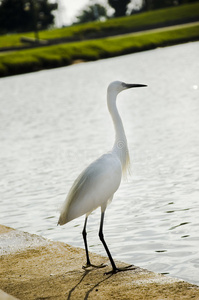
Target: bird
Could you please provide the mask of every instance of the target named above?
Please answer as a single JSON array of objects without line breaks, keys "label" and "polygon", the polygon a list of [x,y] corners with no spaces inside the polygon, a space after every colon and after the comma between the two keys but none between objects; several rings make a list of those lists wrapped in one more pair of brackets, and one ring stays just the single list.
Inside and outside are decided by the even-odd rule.
[{"label": "bird", "polygon": [[103,228],[105,212],[107,206],[111,201],[121,182],[122,176],[126,176],[129,170],[130,160],[127,141],[121,117],[118,111],[116,103],[117,96],[121,91],[132,88],[146,87],[148,85],[142,84],[130,84],[119,81],[112,81],[107,88],[107,106],[113,122],[115,134],[115,140],[112,149],[98,158],[82,171],[73,184],[69,191],[61,210],[58,222],[58,225],[63,225],[85,214],[85,220],[82,233],[86,255],[86,265],[82,267],[86,269],[90,267],[105,267],[106,265],[102,264],[97,266],[91,263],[88,250],[86,226],[88,218],[92,211],[101,206],[101,215],[99,231],[99,237],[104,247],[113,269],[105,274],[112,274],[130,269],[131,269],[132,265],[122,268],[117,267],[115,262],[104,239]]}]

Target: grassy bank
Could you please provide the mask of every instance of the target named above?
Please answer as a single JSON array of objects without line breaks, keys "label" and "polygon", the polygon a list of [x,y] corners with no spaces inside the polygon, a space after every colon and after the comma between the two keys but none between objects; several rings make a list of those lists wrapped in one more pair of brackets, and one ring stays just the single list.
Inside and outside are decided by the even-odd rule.
[{"label": "grassy bank", "polygon": [[69,65],[78,59],[88,61],[117,56],[156,48],[190,41],[199,40],[199,24],[198,26],[194,26],[165,31],[161,31],[136,35],[129,35],[117,37],[111,37],[102,39],[65,44],[60,44],[56,46],[51,46],[13,52],[9,53],[0,54],[0,77],[35,71],[43,69],[51,68]]},{"label": "grassy bank", "polygon": [[[159,10],[151,11],[130,16],[121,18],[116,18],[108,20],[105,22],[95,22],[84,24],[72,26],[60,29],[57,29],[42,31],[39,34],[41,39],[46,40],[59,40],[66,41],[83,40],[92,38],[96,38],[138,31],[151,28],[155,28],[195,21],[199,21],[199,2],[190,4],[167,8]],[[25,33],[27,34],[22,34],[4,35],[0,37],[0,48],[7,47],[19,47],[23,45],[20,39],[22,35],[29,38],[34,38],[34,33]]]}]

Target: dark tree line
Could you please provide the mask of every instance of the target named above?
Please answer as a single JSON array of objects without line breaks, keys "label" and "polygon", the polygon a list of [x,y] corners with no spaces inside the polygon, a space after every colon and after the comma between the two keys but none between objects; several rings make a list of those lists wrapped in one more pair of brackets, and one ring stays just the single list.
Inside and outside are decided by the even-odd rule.
[{"label": "dark tree line", "polygon": [[[50,25],[53,25],[54,21],[54,16],[52,12],[53,10],[57,9],[57,4],[49,3],[49,0],[0,0],[0,34],[11,32],[18,32],[35,31],[49,28]],[[83,9],[79,16],[77,16],[77,23],[83,23],[91,21],[99,20],[108,18],[107,9],[103,6],[95,2],[91,5],[87,5],[87,8]],[[142,0],[142,6],[139,10],[142,11],[157,9],[186,3],[199,1],[199,0]],[[114,9],[114,13],[113,17],[119,17],[127,15],[128,6],[132,1],[132,4],[134,0],[107,0],[107,3]],[[139,11],[132,11],[131,14],[132,14]]]},{"label": "dark tree line", "polygon": [[53,10],[57,9],[57,5],[48,2],[48,0],[0,0],[0,33],[11,32],[32,31],[36,29],[47,29],[54,21],[54,17],[52,13]]}]

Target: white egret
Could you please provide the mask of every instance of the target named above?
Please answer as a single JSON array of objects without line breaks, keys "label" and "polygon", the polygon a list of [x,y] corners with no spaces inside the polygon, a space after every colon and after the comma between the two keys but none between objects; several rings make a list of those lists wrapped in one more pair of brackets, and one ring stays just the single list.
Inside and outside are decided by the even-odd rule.
[{"label": "white egret", "polygon": [[114,273],[125,270],[127,268],[117,268],[106,243],[103,234],[103,228],[104,216],[107,205],[112,199],[114,194],[118,188],[120,184],[122,176],[127,172],[130,163],[127,141],[122,121],[117,109],[116,100],[117,95],[122,91],[126,89],[138,87],[144,87],[147,85],[139,84],[128,84],[118,81],[114,81],[108,86],[107,93],[107,103],[109,111],[111,115],[115,130],[115,141],[112,150],[98,158],[98,159],[89,165],[77,178],[73,184],[69,192],[62,208],[58,223],[58,224],[63,225],[74,219],[86,214],[85,221],[82,233],[84,241],[86,254],[86,265],[84,268],[91,266],[96,267],[104,267],[104,265],[96,266],[91,264],[88,251],[86,227],[89,214],[98,207],[101,207],[101,219],[99,233],[99,237],[106,251],[112,266],[112,271],[108,273]]}]

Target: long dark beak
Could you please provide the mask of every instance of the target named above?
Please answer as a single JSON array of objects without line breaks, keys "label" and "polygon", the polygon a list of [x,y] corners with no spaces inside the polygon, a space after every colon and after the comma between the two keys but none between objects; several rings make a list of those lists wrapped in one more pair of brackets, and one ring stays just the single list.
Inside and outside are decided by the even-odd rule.
[{"label": "long dark beak", "polygon": [[127,89],[130,88],[145,87],[147,87],[147,85],[143,84],[125,84],[125,86]]}]

